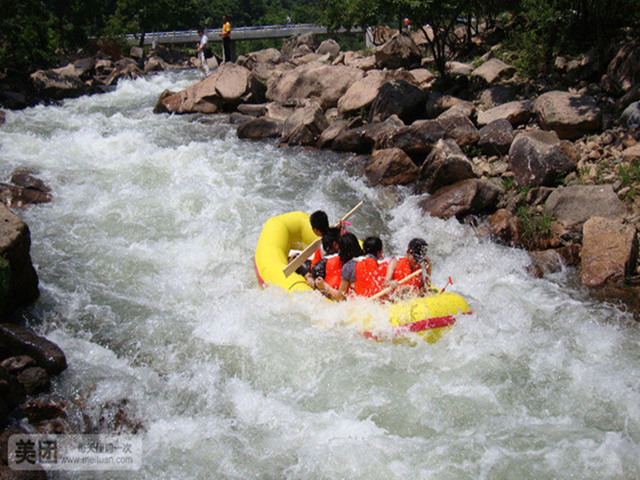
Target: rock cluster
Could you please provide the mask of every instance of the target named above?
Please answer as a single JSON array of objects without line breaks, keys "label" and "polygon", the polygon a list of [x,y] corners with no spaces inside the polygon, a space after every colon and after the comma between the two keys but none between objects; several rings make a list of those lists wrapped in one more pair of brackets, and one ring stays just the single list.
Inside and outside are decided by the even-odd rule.
[{"label": "rock cluster", "polygon": [[[544,253],[533,253],[534,271],[547,272],[554,263],[540,259],[561,258],[565,264],[580,265],[585,286],[624,281],[637,273],[637,249],[625,244],[612,255],[587,248],[580,258],[584,237],[591,246],[593,218],[607,219],[598,225],[596,246],[616,241],[623,226],[627,243],[640,222],[640,206],[628,200],[640,187],[640,166],[637,178],[622,181],[617,172],[626,167],[633,176],[635,162],[640,162],[636,128],[640,123],[640,96],[625,103],[626,110],[619,120],[610,114],[613,101],[604,88],[608,78],[620,94],[633,90],[633,74],[620,58],[635,58],[628,48],[619,54],[600,85],[584,82],[597,73],[591,53],[576,61],[557,61],[560,80],[573,82],[571,88],[522,80],[512,66],[495,57],[495,47],[477,65],[450,63],[457,87],[446,93],[434,90],[435,77],[427,68],[422,48],[408,35],[377,32],[384,41],[368,56],[354,52],[339,52],[334,41],[330,51],[317,49],[312,38],[297,38],[280,51],[266,50],[238,59],[238,66],[221,68],[213,77],[159,100],[156,111],[178,113],[235,111],[239,137],[249,139],[278,138],[281,144],[310,146],[368,155],[364,161],[364,173],[373,185],[411,185],[417,193],[432,194],[420,203],[425,214],[487,225],[476,230],[489,232],[498,240]],[[231,98],[222,94],[218,85],[232,78],[238,90]],[[595,257],[613,262],[610,275],[593,275],[593,270],[604,269]],[[258,93],[251,79],[253,75],[265,86]],[[203,97],[210,106],[202,107]],[[623,260],[618,253],[629,254]]]}]

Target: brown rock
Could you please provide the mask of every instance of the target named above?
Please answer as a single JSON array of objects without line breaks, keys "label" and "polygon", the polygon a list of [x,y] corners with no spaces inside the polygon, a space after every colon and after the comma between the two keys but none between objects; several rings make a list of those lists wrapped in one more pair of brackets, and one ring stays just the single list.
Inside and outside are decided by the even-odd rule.
[{"label": "brown rock", "polygon": [[489,227],[493,236],[505,243],[511,245],[515,245],[519,244],[519,235],[520,227],[518,218],[510,211],[506,209],[498,209],[491,217],[489,223]]},{"label": "brown rock", "polygon": [[375,54],[376,64],[379,69],[387,68],[388,69],[394,69],[401,68],[410,69],[414,67],[420,66],[422,55],[419,48],[413,41],[410,36],[399,33],[395,35],[383,45],[375,49]]},{"label": "brown rock", "polygon": [[346,151],[363,154],[372,152],[374,146],[380,142],[377,140],[400,128],[405,128],[403,123],[395,114],[382,122],[376,122],[342,131],[337,135],[332,143],[332,149],[340,151]]},{"label": "brown rock", "polygon": [[445,136],[454,140],[461,147],[475,144],[480,139],[480,133],[468,117],[461,115],[448,115],[446,111],[437,120],[443,128],[445,132]]},{"label": "brown rock", "polygon": [[6,359],[1,362],[0,366],[4,367],[10,374],[15,375],[26,368],[37,365],[34,359],[26,355],[21,355],[19,356],[13,356]]},{"label": "brown rock", "polygon": [[24,386],[27,395],[33,395],[45,392],[49,390],[51,386],[50,378],[49,377],[44,369],[36,366],[37,367],[29,367],[17,374],[18,381]]},{"label": "brown rock", "polygon": [[35,204],[48,203],[54,198],[50,193],[28,188],[24,188],[8,184],[0,183],[0,202],[12,208],[23,208],[29,205]]},{"label": "brown rock", "polygon": [[420,184],[417,190],[422,193],[432,193],[444,187],[466,179],[474,178],[473,165],[460,149],[453,139],[442,139],[437,142],[420,169]]},{"label": "brown rock", "polygon": [[478,112],[477,119],[478,126],[484,126],[496,120],[505,119],[509,121],[514,127],[527,122],[531,117],[533,113],[533,107],[531,102],[527,100],[528,101],[516,101],[510,102],[482,111]]},{"label": "brown rock", "polygon": [[2,323],[0,326],[0,343],[10,354],[17,355],[27,355],[31,357],[43,368],[50,374],[57,375],[67,368],[66,357],[60,348],[54,343],[38,335],[31,330],[23,326],[14,324]]},{"label": "brown rock", "polygon": [[535,110],[538,122],[544,130],[554,130],[561,139],[575,139],[587,133],[595,132],[600,129],[602,122],[602,115],[594,99],[589,96],[560,91],[552,91],[541,95],[535,102]]},{"label": "brown rock", "polygon": [[340,119],[342,120],[337,120],[333,123],[326,129],[323,131],[318,140],[317,145],[318,148],[330,148],[336,138],[337,138],[339,134],[348,129],[349,121],[344,119]]},{"label": "brown rock", "polygon": [[419,169],[414,163],[409,156],[400,149],[397,148],[393,149],[377,150],[372,153],[367,162],[365,169],[365,174],[372,185],[381,185],[385,186],[397,184],[400,185],[406,185],[411,183],[417,178]]},{"label": "brown rock", "polygon": [[622,157],[624,161],[631,162],[640,159],[640,144],[637,144],[633,146],[626,149],[622,151]]},{"label": "brown rock", "polygon": [[474,70],[471,74],[472,76],[481,78],[483,80],[488,84],[492,84],[501,79],[506,79],[512,76],[515,72],[515,68],[496,58],[492,58]]},{"label": "brown rock", "polygon": [[517,135],[509,150],[509,165],[519,186],[552,186],[556,184],[560,175],[576,169],[576,164],[574,160],[574,152],[570,152],[572,145],[563,144],[554,132],[536,130]]},{"label": "brown rock", "polygon": [[259,117],[243,123],[238,127],[237,132],[238,138],[255,140],[269,138],[276,138],[281,136],[284,121],[264,117]]},{"label": "brown rock", "polygon": [[296,68],[281,75],[273,77],[268,81],[266,96],[269,100],[283,104],[293,99],[303,100],[310,99],[319,102],[322,108],[326,109],[337,106],[339,99],[344,96],[351,85],[363,78],[364,74],[362,70],[356,68],[339,65],[335,66],[314,62]]},{"label": "brown rock", "polygon": [[591,287],[601,286],[610,282],[621,282],[634,271],[637,263],[638,248],[637,233],[635,227],[599,217],[594,217],[585,222],[583,230],[582,267],[581,279],[584,285]]},{"label": "brown rock", "polygon": [[421,89],[403,80],[393,80],[382,85],[371,107],[369,122],[383,121],[393,115],[397,115],[404,123],[410,123],[422,116],[424,111],[426,100],[426,95]]},{"label": "brown rock", "polygon": [[39,297],[38,285],[38,279],[30,257],[30,233],[27,225],[4,205],[0,205],[0,318],[4,318],[17,307],[29,305]]},{"label": "brown rock", "polygon": [[375,145],[375,149],[395,148],[399,148],[410,155],[417,154],[425,154],[430,152],[438,140],[444,138],[445,133],[441,124],[435,120],[418,120],[411,125],[388,130],[377,137]]},{"label": "brown rock", "polygon": [[484,153],[491,155],[502,155],[507,154],[514,139],[513,127],[509,121],[505,119],[499,119],[481,128],[479,132],[478,147],[480,147]]},{"label": "brown rock", "polygon": [[285,121],[282,128],[281,142],[292,146],[297,145],[315,145],[320,135],[328,126],[327,120],[321,107],[318,104],[312,103],[302,108],[298,109],[289,117]]},{"label": "brown rock", "polygon": [[614,58],[610,63],[607,69],[607,75],[610,81],[622,92],[628,92],[634,85],[640,77],[640,42],[636,41],[627,43],[620,49]]},{"label": "brown rock", "polygon": [[215,113],[222,110],[224,105],[223,101],[216,92],[216,86],[217,76],[213,74],[179,92],[172,95],[168,95],[164,91],[161,97],[163,97],[154,108],[154,112],[166,112],[182,114],[185,113]]},{"label": "brown rock", "polygon": [[419,205],[424,212],[439,218],[448,219],[454,216],[459,219],[465,215],[481,213],[494,207],[500,192],[500,189],[484,179],[468,179],[440,189],[432,195],[420,201]]}]

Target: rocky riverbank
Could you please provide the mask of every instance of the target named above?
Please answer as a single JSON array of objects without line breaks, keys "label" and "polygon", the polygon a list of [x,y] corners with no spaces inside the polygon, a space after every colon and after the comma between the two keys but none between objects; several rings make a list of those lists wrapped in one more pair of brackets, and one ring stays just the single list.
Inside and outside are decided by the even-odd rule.
[{"label": "rocky riverbank", "polygon": [[155,108],[156,113],[229,113],[238,126],[238,137],[249,139],[278,138],[283,145],[322,148],[361,154],[365,174],[372,185],[411,185],[415,192],[431,194],[420,202],[425,214],[447,219],[455,217],[474,226],[478,234],[531,251],[531,273],[538,276],[559,270],[564,265],[578,267],[583,285],[617,292],[614,297],[637,298],[638,258],[637,230],[640,223],[640,156],[639,137],[640,87],[632,82],[638,66],[632,63],[640,51],[637,43],[625,44],[610,62],[605,76],[597,76],[597,60],[592,52],[572,60],[556,59],[556,72],[541,81],[523,78],[501,58],[501,46],[478,40],[478,47],[487,53],[469,63],[451,62],[452,81],[446,88],[429,69],[432,63],[414,36],[397,33],[371,52],[343,52],[332,39],[317,45],[313,38],[297,38],[280,51],[269,49],[239,58],[237,64],[224,64],[209,77],[180,92],[164,92]]}]

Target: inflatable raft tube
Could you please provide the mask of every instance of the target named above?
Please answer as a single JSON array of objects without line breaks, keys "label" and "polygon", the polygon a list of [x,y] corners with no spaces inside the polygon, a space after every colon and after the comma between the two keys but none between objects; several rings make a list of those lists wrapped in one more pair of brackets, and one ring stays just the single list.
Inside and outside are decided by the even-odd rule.
[{"label": "inflatable raft tube", "polygon": [[[434,342],[450,329],[455,321],[455,315],[470,313],[468,304],[460,295],[453,293],[437,293],[433,295],[404,300],[394,303],[382,304],[388,309],[390,326],[389,331],[385,329],[382,335],[371,328],[371,320],[365,315],[355,315],[350,321],[368,337],[378,339],[396,339],[416,334],[429,342]],[[289,292],[313,290],[301,275],[294,273],[286,278],[282,270],[289,262],[288,254],[292,250],[301,250],[318,238],[311,228],[308,213],[297,211],[274,216],[268,219],[263,228],[257,243],[254,259],[256,277],[261,288],[273,285],[280,287]]]}]

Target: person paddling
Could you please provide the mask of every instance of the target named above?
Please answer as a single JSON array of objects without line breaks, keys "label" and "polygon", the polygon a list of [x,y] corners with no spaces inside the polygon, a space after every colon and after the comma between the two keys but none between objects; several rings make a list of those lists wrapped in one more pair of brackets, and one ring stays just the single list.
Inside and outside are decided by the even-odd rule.
[{"label": "person paddling", "polygon": [[422,274],[415,277],[401,286],[402,291],[409,291],[419,293],[425,293],[429,290],[431,274],[431,261],[427,256],[428,244],[423,238],[414,238],[409,242],[405,257],[390,260],[387,270],[384,285],[397,286],[400,281],[422,267]]}]

